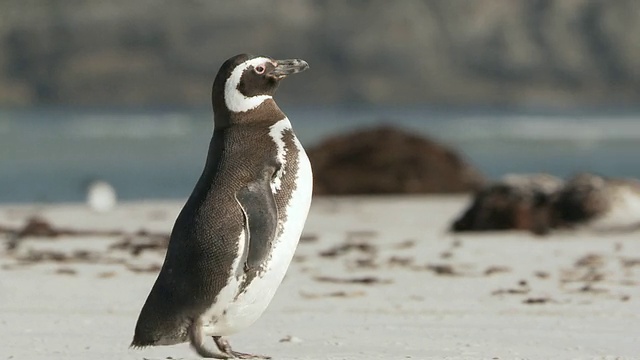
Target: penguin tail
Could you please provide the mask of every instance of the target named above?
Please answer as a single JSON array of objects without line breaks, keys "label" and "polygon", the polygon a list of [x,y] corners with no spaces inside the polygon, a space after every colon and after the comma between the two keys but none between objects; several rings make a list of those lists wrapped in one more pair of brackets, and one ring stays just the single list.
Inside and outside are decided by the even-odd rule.
[{"label": "penguin tail", "polygon": [[154,345],[154,341],[145,341],[139,338],[138,334],[135,334],[133,339],[130,345],[129,346],[130,349],[136,349],[136,350],[144,348],[150,346]]},{"label": "penguin tail", "polygon": [[130,345],[129,344],[129,349],[138,350],[142,349],[148,346],[149,345],[139,345],[135,343],[135,341],[134,339]]}]

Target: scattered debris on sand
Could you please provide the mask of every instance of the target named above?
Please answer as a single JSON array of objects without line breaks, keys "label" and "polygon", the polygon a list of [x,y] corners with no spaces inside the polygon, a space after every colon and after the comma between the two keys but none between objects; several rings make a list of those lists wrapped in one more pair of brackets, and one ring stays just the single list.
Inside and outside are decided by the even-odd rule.
[{"label": "scattered debris on sand", "polygon": [[[168,245],[169,235],[162,233],[154,233],[143,229],[135,232],[127,232],[119,230],[99,230],[77,229],[58,227],[41,217],[27,217],[24,225],[12,228],[7,226],[0,227],[0,239],[4,238],[6,252],[8,256],[14,260],[15,264],[5,264],[4,269],[15,269],[20,267],[43,263],[59,263],[114,264],[121,265],[133,272],[144,272],[155,271],[159,270],[159,265],[141,265],[133,263],[131,257],[138,257],[146,251],[152,251],[158,253],[163,253]],[[90,237],[97,241],[115,241],[108,246],[106,251],[102,251],[79,249],[60,250],[35,246],[43,240],[62,239],[68,240],[82,237]],[[67,275],[76,274],[69,268],[60,268],[54,273]],[[125,254],[116,254],[123,251]]]},{"label": "scattered debris on sand", "polygon": [[279,340],[279,342],[281,342],[300,343],[304,341],[300,338],[294,336],[288,335]]},{"label": "scattered debris on sand", "polygon": [[348,298],[361,297],[366,295],[366,292],[362,291],[334,291],[336,292],[322,293],[318,294],[316,293],[300,292],[300,294],[303,298],[310,299],[314,299],[330,297],[343,298]]},{"label": "scattered debris on sand", "polygon": [[507,273],[512,271],[513,270],[509,267],[505,266],[490,266],[484,271],[484,275],[489,276],[494,274],[503,273]]},{"label": "scattered debris on sand", "polygon": [[523,301],[524,304],[534,305],[537,304],[544,304],[552,302],[554,302],[555,301],[547,297],[534,297],[532,298],[528,298],[524,300]]},{"label": "scattered debris on sand", "polygon": [[302,244],[314,243],[318,241],[319,239],[319,237],[317,235],[313,234],[303,234],[300,238],[299,243]]},{"label": "scattered debris on sand", "polygon": [[435,264],[433,265],[427,265],[427,269],[432,271],[436,274],[438,275],[451,276],[459,275],[459,274],[452,265],[448,264]]},{"label": "scattered debris on sand", "polygon": [[372,255],[377,253],[377,248],[369,243],[347,243],[338,245],[327,250],[321,251],[319,255],[323,257],[335,257],[340,256],[353,251],[359,252]]},{"label": "scattered debris on sand", "polygon": [[370,276],[349,278],[340,278],[328,276],[317,276],[313,279],[320,282],[326,282],[340,284],[361,284],[365,285],[384,284],[388,284],[392,283],[392,279],[382,279],[374,276]]},{"label": "scattered debris on sand", "polygon": [[516,295],[529,294],[531,290],[529,286],[527,281],[523,280],[522,280],[518,282],[517,287],[512,288],[500,289],[496,290],[491,293],[493,295],[506,295],[504,294],[511,295]]}]

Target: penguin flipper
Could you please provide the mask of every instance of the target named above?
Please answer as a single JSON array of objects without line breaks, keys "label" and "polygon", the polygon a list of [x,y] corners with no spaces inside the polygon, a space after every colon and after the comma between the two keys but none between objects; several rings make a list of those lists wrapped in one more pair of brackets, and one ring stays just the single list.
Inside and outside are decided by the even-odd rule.
[{"label": "penguin flipper", "polygon": [[270,179],[267,177],[255,181],[248,184],[237,192],[236,196],[245,216],[245,232],[247,233],[248,245],[248,250],[246,250],[246,256],[245,271],[259,267],[266,259],[268,255],[275,237],[278,221],[278,213],[273,192],[270,183]]}]

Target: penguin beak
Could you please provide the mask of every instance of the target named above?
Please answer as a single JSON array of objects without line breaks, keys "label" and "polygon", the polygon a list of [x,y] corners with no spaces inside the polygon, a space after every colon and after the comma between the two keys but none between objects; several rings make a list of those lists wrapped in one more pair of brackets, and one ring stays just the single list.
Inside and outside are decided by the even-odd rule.
[{"label": "penguin beak", "polygon": [[270,74],[274,77],[279,80],[291,74],[301,72],[309,68],[308,62],[300,59],[287,59],[285,60],[275,60],[275,67]]}]

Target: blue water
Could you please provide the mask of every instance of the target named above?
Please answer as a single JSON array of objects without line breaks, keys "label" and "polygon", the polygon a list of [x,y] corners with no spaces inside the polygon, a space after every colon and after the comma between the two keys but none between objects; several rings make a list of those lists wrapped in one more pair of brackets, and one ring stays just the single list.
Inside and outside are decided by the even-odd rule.
[{"label": "blue water", "polygon": [[[27,109],[0,110],[0,202],[42,202],[83,201],[88,182],[94,179],[105,179],[117,189],[119,199],[185,198],[190,192],[202,169],[212,129],[212,117],[208,108],[188,109],[114,109],[31,108]],[[346,107],[324,108],[298,108],[284,107],[305,147],[311,147],[328,136],[375,124],[391,124],[432,137],[461,151],[467,159],[488,177],[497,178],[506,173],[521,172],[543,172],[564,176],[583,171],[595,172],[607,176],[640,178],[640,111],[614,109],[557,111],[468,108],[460,109],[419,107],[397,108]]]}]

